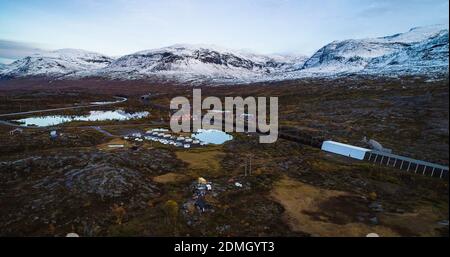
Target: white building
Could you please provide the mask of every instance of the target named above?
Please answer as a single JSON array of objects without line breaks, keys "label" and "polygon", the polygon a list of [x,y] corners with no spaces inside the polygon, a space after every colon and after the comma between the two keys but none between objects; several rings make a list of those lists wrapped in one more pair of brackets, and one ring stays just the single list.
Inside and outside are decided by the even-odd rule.
[{"label": "white building", "polygon": [[366,153],[372,151],[369,149],[363,148],[346,144],[341,143],[333,141],[324,141],[321,148],[324,152],[325,151],[341,155],[360,160],[363,160]]}]

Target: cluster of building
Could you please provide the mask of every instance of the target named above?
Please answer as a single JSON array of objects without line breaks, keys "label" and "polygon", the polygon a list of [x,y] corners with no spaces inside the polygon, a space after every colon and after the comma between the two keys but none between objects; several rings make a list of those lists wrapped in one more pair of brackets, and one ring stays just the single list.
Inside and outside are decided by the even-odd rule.
[{"label": "cluster of building", "polygon": [[144,134],[138,133],[134,133],[128,136],[125,136],[124,139],[129,140],[134,140],[138,142],[142,142],[145,140],[151,141],[158,142],[165,145],[172,145],[176,147],[185,148],[189,148],[199,146],[203,146],[207,144],[207,143],[194,138],[181,136],[177,136],[167,133],[167,131],[153,130],[148,130]]}]

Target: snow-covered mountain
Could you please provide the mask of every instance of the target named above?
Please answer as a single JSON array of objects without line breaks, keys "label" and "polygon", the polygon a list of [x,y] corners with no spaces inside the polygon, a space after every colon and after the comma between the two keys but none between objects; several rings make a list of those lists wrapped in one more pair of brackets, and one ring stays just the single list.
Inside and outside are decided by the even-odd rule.
[{"label": "snow-covered mountain", "polygon": [[363,71],[367,73],[380,73],[380,72],[393,74],[396,73],[403,73],[418,74],[426,72],[448,72],[449,56],[449,32],[444,30],[439,33],[419,42],[406,47],[400,51],[395,52],[378,57],[372,59]]},{"label": "snow-covered mountain", "polygon": [[175,45],[158,49],[142,51],[114,59],[100,54],[80,50],[66,49],[30,56],[0,68],[0,78],[9,78],[43,76],[61,79],[97,78],[126,80],[131,79],[146,79],[169,80],[181,82],[201,82],[242,83],[273,80],[294,79],[315,76],[344,76],[352,74],[365,74],[385,76],[414,74],[419,75],[448,74],[449,49],[448,32],[448,27],[444,25],[429,26],[413,28],[407,32],[384,37],[363,39],[352,39],[340,41],[335,41],[321,48],[309,58],[301,55],[264,55],[243,51],[233,50],[207,45]]},{"label": "snow-covered mountain", "polygon": [[[181,81],[224,81],[228,80],[237,81],[246,81],[257,80],[262,77],[266,77],[275,72],[292,70],[303,64],[307,57],[303,56],[262,55],[240,51],[232,50],[206,45],[192,45],[180,44],[163,48],[143,51],[121,57],[114,61],[106,67],[97,71],[93,76],[98,76],[116,79],[137,79],[159,77]],[[89,74],[83,72],[77,75],[89,76]]]},{"label": "snow-covered mountain", "polygon": [[432,26],[414,28],[407,32],[385,37],[353,40],[335,41],[323,47],[319,50],[307,61],[301,69],[302,73],[344,74],[349,73],[375,73],[400,72],[404,73],[413,72],[421,72],[421,68],[434,67],[434,69],[447,69],[448,65],[448,28],[443,25],[436,25]]},{"label": "snow-covered mountain", "polygon": [[113,59],[101,54],[75,49],[60,49],[62,50],[51,51],[33,55],[16,61],[6,66],[0,70],[0,76],[3,77],[17,78],[24,77],[59,77],[85,70],[96,70],[106,66],[111,63]]}]

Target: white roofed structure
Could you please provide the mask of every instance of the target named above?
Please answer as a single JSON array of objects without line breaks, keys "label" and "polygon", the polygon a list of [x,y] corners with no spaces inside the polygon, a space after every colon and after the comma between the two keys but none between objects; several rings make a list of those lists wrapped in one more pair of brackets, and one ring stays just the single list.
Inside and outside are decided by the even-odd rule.
[{"label": "white roofed structure", "polygon": [[346,144],[341,143],[333,141],[324,141],[321,148],[324,152],[325,151],[345,156],[360,160],[364,160],[365,154],[371,150],[369,149],[363,148]]}]

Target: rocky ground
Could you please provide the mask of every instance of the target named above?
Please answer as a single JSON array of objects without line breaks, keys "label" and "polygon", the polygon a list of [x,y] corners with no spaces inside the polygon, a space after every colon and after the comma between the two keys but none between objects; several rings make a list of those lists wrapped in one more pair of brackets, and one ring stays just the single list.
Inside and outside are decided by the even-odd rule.
[{"label": "rocky ground", "polygon": [[[448,236],[448,181],[425,177],[325,153],[316,148],[280,139],[274,144],[259,145],[257,135],[233,134],[234,139],[222,145],[186,150],[148,142],[124,142],[120,136],[127,133],[163,126],[167,115],[165,111],[143,105],[137,100],[140,94],[154,90],[158,96],[154,102],[164,106],[175,93],[160,86],[148,86],[141,84],[141,89],[131,88],[128,92],[129,101],[117,107],[132,110],[149,110],[152,117],[138,121],[70,123],[56,128],[64,134],[56,140],[49,139],[49,129],[25,129],[22,133],[12,136],[8,134],[11,128],[3,124],[0,128],[0,235],[63,236],[73,231],[83,236],[219,236],[363,236],[373,231],[383,236]],[[280,96],[280,123],[329,138],[360,145],[363,136],[374,138],[395,152],[448,165],[448,80],[429,82],[419,78],[406,78],[402,80],[375,81],[354,79],[334,81],[293,81],[274,85],[270,84],[207,88],[203,94],[223,96],[253,95]],[[54,98],[43,105],[57,106],[69,101],[71,95],[87,94],[89,99],[105,99],[121,87],[113,82],[114,91],[103,93],[75,88],[61,84],[61,102]],[[203,177],[211,183],[212,189],[204,196],[208,208],[202,213],[195,205],[194,188],[198,177]],[[1,111],[6,112],[10,103],[38,97],[34,95],[37,85],[28,90],[22,89],[19,94],[0,90],[6,100],[0,103]],[[110,149],[105,146],[112,144],[124,144],[124,148]],[[39,90],[46,100],[45,92],[55,90],[43,87]],[[108,135],[90,126],[98,126],[112,135]],[[179,91],[188,94],[191,89],[183,88]]]}]

